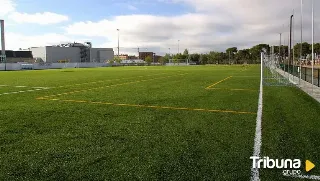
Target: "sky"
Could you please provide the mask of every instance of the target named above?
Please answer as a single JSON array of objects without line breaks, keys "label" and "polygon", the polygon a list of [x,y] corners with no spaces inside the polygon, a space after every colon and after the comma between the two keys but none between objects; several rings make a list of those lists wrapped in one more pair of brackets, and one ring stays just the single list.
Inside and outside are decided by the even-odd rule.
[{"label": "sky", "polygon": [[[0,19],[5,19],[5,29],[6,49],[14,50],[47,45],[53,45],[70,42],[81,42],[91,41],[94,47],[114,48],[115,53],[117,53],[118,39],[118,30],[119,28],[120,54],[137,54],[137,47],[142,51],[152,51],[159,54],[183,52],[187,48],[191,53],[205,53],[211,51],[223,51],[227,48],[236,46],[240,49],[248,48],[259,43],[265,43],[278,46],[280,37],[279,33],[282,33],[282,43],[288,43],[289,23],[289,16],[294,13],[294,42],[300,42],[301,17],[300,0],[85,0],[0,0]],[[311,0],[303,0],[303,41],[311,42]],[[320,0],[315,0],[315,41],[320,43]]]}]

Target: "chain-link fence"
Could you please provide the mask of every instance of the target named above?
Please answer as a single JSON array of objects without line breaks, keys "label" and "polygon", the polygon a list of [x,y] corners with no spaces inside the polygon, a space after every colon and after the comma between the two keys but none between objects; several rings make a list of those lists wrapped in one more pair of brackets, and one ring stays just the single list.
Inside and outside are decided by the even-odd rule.
[{"label": "chain-link fence", "polygon": [[[312,69],[311,67],[307,67],[303,66],[305,67],[301,67],[301,79],[307,82],[312,83],[312,78],[313,80],[313,84],[319,87],[320,87],[320,68],[314,68],[313,71],[313,76],[312,73]],[[280,66],[282,70],[293,75],[297,77],[300,77],[300,66],[292,65],[289,66],[285,64],[281,64]]]}]

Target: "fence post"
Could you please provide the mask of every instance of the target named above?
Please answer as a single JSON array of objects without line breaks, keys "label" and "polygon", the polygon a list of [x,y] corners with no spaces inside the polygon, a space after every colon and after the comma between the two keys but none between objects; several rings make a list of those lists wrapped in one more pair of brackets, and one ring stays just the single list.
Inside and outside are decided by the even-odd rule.
[{"label": "fence post", "polygon": [[307,67],[305,67],[305,79],[303,80],[307,81]]},{"label": "fence post", "polygon": [[318,87],[320,87],[320,67],[318,70]]}]

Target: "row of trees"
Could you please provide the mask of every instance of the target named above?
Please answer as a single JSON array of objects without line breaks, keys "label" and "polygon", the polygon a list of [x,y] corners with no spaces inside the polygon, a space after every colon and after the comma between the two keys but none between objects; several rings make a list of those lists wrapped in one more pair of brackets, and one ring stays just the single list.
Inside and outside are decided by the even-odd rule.
[{"label": "row of trees", "polygon": [[[173,63],[177,63],[180,60],[184,60],[188,59],[189,61],[194,62],[200,64],[228,64],[232,63],[237,64],[241,64],[245,63],[252,64],[260,62],[260,54],[262,50],[266,50],[267,52],[271,52],[271,46],[267,44],[259,44],[247,49],[240,50],[236,47],[227,48],[225,52],[211,51],[206,54],[199,54],[197,53],[193,54],[189,54],[189,51],[187,49],[182,53],[172,55],[166,54],[163,60],[165,62],[169,62],[170,59]],[[274,53],[279,56],[284,57],[282,58],[288,57],[288,46],[281,46],[279,49],[279,46],[274,46]],[[311,45],[306,42],[302,43],[302,57],[306,57],[311,54]],[[294,46],[294,53],[297,60],[300,56],[300,50],[301,44],[299,43]],[[315,53],[320,54],[320,43],[316,43],[314,46],[315,50]],[[292,48],[290,52],[293,52]]]}]

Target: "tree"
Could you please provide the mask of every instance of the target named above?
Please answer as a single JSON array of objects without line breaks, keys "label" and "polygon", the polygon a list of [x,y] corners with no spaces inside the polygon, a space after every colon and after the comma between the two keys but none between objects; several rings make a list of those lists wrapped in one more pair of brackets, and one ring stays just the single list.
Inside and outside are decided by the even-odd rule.
[{"label": "tree", "polygon": [[[307,55],[311,53],[310,44],[306,42],[302,43],[302,57],[306,57]],[[294,51],[295,57],[300,58],[301,43],[299,43],[294,46]]]},{"label": "tree", "polygon": [[147,56],[145,59],[145,62],[148,64],[146,65],[150,65],[152,61],[152,60],[151,56]]},{"label": "tree", "polygon": [[238,52],[237,47],[230,47],[232,48],[228,48],[226,51],[227,55],[229,53],[234,54],[232,53],[237,53]]},{"label": "tree", "polygon": [[188,49],[185,49],[183,53],[183,55],[187,55],[185,56],[189,55],[189,53]]},{"label": "tree", "polygon": [[260,56],[262,51],[265,50],[268,52],[270,52],[270,46],[267,44],[259,44],[257,45],[253,46],[255,47],[250,48],[250,52],[252,57],[254,61],[253,63],[255,63],[258,59],[260,63]]},{"label": "tree", "polygon": [[162,65],[164,65],[168,62],[167,61],[164,57],[160,57],[159,59],[159,63]]},{"label": "tree", "polygon": [[205,54],[201,54],[200,57],[199,62],[200,60],[200,63],[204,65],[208,63],[208,56]]},{"label": "tree", "polygon": [[113,61],[119,64],[121,61],[121,59],[117,56],[116,55],[113,59]]},{"label": "tree", "polygon": [[163,58],[165,59],[165,62],[169,62],[171,58],[171,55],[170,54],[166,54]]},{"label": "tree", "polygon": [[191,62],[195,62],[197,64],[201,63],[200,62],[200,55],[198,54],[191,54],[189,55],[189,59]]},{"label": "tree", "polygon": [[175,59],[177,59],[178,62],[181,62],[181,60],[185,60],[189,57],[188,56],[180,53],[176,54],[172,57]]},{"label": "tree", "polygon": [[315,43],[314,46],[314,54],[315,52],[318,56],[320,53],[320,43]]},{"label": "tree", "polygon": [[236,55],[236,63],[238,63],[242,64],[246,62],[249,62],[250,58],[251,58],[250,55],[249,49],[245,49],[243,50],[239,50],[237,54]]}]

